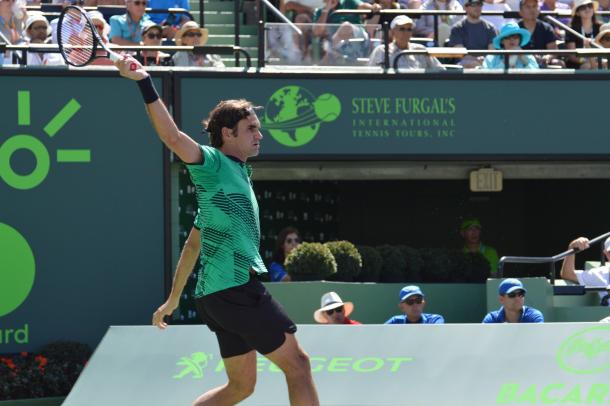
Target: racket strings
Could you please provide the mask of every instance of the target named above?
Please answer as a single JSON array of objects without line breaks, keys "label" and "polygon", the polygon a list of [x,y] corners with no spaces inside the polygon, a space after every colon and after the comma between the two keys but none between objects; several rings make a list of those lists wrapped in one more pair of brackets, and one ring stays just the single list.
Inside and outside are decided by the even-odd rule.
[{"label": "racket strings", "polygon": [[95,49],[94,34],[91,26],[81,12],[75,9],[70,9],[66,14],[60,27],[61,33],[61,43],[65,57],[71,64],[78,66],[82,66],[88,63],[93,56]]}]

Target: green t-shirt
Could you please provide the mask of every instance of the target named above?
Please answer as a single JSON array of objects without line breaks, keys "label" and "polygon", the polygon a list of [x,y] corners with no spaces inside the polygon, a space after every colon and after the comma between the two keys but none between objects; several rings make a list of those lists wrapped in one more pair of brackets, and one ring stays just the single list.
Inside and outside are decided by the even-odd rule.
[{"label": "green t-shirt", "polygon": [[200,260],[202,266],[195,291],[195,297],[199,297],[232,287],[245,284],[250,279],[249,270],[253,269],[257,274],[267,273],[267,270],[259,253],[260,234],[259,209],[250,179],[250,167],[235,159],[227,156],[216,148],[200,145],[204,160],[202,164],[186,165],[196,189],[196,196],[199,209],[197,223],[201,228],[201,249]]},{"label": "green t-shirt", "polygon": [[[490,265],[490,277],[497,277],[497,271],[499,260],[497,252],[495,248],[481,244],[480,245],[479,252],[486,258]],[[465,245],[462,252],[466,253],[470,253],[469,249]]]},{"label": "green t-shirt", "polygon": [[[360,15],[356,14],[336,14],[331,11],[327,18],[326,24],[340,24],[347,21],[353,24],[361,24],[361,20]],[[339,4],[337,6],[335,10],[351,9],[356,10],[363,2],[359,0],[339,0]],[[323,8],[318,8],[314,11],[313,18],[314,23],[318,21],[322,12]],[[336,26],[332,31],[336,30]]]}]

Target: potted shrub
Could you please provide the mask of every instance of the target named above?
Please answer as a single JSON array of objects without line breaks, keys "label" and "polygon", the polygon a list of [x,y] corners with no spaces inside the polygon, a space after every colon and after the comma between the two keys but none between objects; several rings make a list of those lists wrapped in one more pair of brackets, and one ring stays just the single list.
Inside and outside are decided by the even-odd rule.
[{"label": "potted shrub", "polygon": [[398,247],[389,245],[383,245],[376,248],[383,259],[383,263],[380,278],[380,282],[405,282],[406,280],[404,271],[406,268],[406,260],[402,252]]},{"label": "potted shrub", "polygon": [[337,271],[337,264],[333,255],[328,247],[320,243],[308,243],[306,242],[301,244],[290,253],[285,261],[285,267],[287,272],[293,281],[301,281],[322,280],[336,273]]},{"label": "potted shrub", "polygon": [[323,245],[327,246],[333,255],[337,264],[337,272],[331,276],[330,280],[351,282],[356,280],[362,269],[362,258],[358,250],[355,245],[348,241],[329,241]]},{"label": "potted shrub", "polygon": [[378,282],[383,264],[383,259],[376,248],[368,246],[359,246],[357,247],[362,259],[362,268],[357,280],[361,282]]}]

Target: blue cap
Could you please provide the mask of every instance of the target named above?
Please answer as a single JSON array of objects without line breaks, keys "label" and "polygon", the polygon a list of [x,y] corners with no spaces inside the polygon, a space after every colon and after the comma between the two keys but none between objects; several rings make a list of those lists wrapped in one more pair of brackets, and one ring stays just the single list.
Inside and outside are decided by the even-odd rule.
[{"label": "blue cap", "polygon": [[402,302],[408,298],[414,295],[419,295],[423,297],[424,297],[424,295],[419,287],[414,285],[409,285],[411,286],[406,286],[402,288],[399,294],[399,302]]},{"label": "blue cap", "polygon": [[509,279],[505,279],[500,283],[498,291],[499,291],[499,295],[505,295],[513,292],[517,290],[521,290],[526,291],[522,283],[519,279],[511,278],[507,278]]}]

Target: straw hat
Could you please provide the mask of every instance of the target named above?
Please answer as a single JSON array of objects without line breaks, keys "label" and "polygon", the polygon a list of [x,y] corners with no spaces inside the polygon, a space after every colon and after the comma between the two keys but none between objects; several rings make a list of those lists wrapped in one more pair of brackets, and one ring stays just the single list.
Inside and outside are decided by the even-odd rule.
[{"label": "straw hat", "polygon": [[600,29],[599,33],[596,35],[595,40],[596,43],[601,44],[601,39],[605,36],[609,34],[610,34],[610,23],[606,23],[601,26]]},{"label": "straw hat", "polygon": [[343,302],[340,297],[336,292],[328,292],[323,295],[321,299],[321,308],[314,312],[314,318],[316,322],[323,324],[327,324],[328,320],[324,316],[324,312],[328,310],[334,309],[339,307],[344,306],[344,313],[346,318],[353,312],[354,306],[352,302]]},{"label": "straw hat", "polygon": [[208,37],[208,30],[204,28],[200,28],[197,22],[193,21],[189,21],[184,23],[180,29],[176,34],[174,39],[177,45],[182,45],[182,38],[186,32],[191,31],[199,31],[202,35],[202,37],[200,45],[204,45],[207,41]]}]

